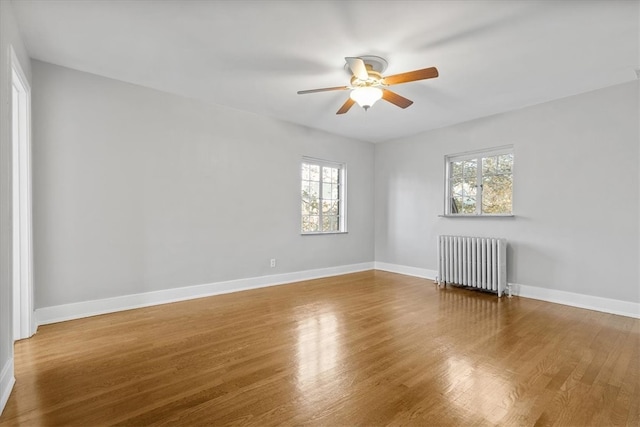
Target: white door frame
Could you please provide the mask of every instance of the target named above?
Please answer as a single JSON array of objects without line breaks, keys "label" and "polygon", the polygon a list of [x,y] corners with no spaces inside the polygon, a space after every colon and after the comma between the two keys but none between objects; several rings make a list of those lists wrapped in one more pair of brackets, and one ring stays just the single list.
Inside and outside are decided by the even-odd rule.
[{"label": "white door frame", "polygon": [[13,273],[12,277],[13,285],[13,334],[14,340],[28,338],[34,334],[37,326],[34,320],[33,283],[32,206],[31,126],[31,89],[13,48],[10,46],[11,82],[11,101],[12,177],[12,227],[13,231],[12,262]]}]

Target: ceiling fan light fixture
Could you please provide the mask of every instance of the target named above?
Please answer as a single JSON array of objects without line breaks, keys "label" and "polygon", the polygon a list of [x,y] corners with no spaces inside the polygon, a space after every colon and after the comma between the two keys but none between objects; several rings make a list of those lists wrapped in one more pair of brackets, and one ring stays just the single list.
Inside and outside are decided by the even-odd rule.
[{"label": "ceiling fan light fixture", "polygon": [[372,106],[375,102],[382,98],[383,93],[381,89],[377,87],[366,86],[353,89],[350,94],[350,98],[354,100],[360,106],[366,110]]}]

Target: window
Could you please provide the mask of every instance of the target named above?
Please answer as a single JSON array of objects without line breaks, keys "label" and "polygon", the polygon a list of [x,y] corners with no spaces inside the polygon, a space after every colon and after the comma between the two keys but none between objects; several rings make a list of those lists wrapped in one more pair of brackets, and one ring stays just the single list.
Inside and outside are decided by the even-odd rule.
[{"label": "window", "polygon": [[513,148],[509,146],[457,155],[446,156],[446,192],[445,215],[512,215],[513,176],[513,169],[514,161]]},{"label": "window", "polygon": [[345,184],[346,172],[343,164],[308,158],[303,158],[301,169],[301,233],[306,234],[333,233],[346,232],[345,209]]}]

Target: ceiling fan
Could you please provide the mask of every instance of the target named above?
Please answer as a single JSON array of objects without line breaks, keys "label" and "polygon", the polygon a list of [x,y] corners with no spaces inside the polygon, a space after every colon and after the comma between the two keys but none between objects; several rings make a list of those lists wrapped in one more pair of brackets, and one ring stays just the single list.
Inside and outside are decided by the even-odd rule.
[{"label": "ceiling fan", "polygon": [[367,111],[378,99],[383,99],[403,109],[408,107],[414,102],[385,88],[392,85],[439,77],[438,70],[434,67],[416,70],[384,77],[380,74],[387,68],[387,61],[377,56],[362,56],[360,57],[346,57],[345,68],[352,74],[350,85],[298,91],[297,94],[304,94],[330,91],[351,90],[350,97],[335,114],[344,114],[356,103]]}]

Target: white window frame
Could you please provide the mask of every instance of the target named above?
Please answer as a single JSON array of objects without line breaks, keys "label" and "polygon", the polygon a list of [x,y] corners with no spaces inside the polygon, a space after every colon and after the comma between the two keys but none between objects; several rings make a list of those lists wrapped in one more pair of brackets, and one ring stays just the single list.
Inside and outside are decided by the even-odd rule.
[{"label": "white window frame", "polygon": [[[511,171],[512,181],[512,201],[511,212],[507,213],[482,213],[482,158],[508,154],[514,155],[513,145],[507,145],[498,147],[467,152],[445,156],[445,180],[444,217],[513,217],[513,180],[515,165],[515,155],[514,158],[514,164]],[[451,211],[451,163],[459,161],[470,160],[477,159],[476,178],[477,185],[476,188],[476,206],[475,213],[455,213]]]},{"label": "white window frame", "polygon": [[[338,195],[339,199],[339,219],[337,231],[303,231],[302,211],[299,211],[300,227],[300,231],[301,235],[315,235],[338,234],[347,233],[347,190],[347,175],[346,171],[347,167],[346,163],[332,161],[303,156],[300,163],[299,185],[302,185],[302,164],[317,165],[321,167],[326,167],[337,168],[339,172],[339,191]],[[322,180],[320,180],[320,186],[319,190],[320,200],[322,200]],[[322,224],[322,210],[320,207],[319,212],[319,223]],[[300,200],[302,200],[301,187],[299,187],[300,195]]]}]

